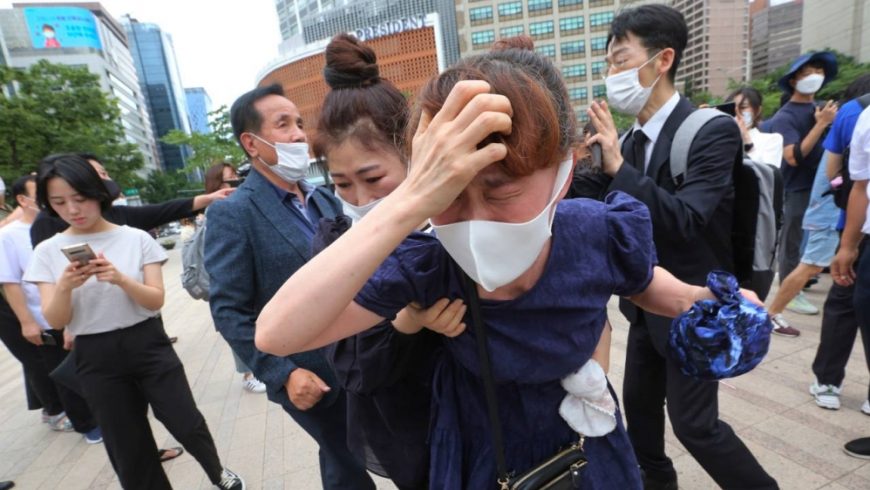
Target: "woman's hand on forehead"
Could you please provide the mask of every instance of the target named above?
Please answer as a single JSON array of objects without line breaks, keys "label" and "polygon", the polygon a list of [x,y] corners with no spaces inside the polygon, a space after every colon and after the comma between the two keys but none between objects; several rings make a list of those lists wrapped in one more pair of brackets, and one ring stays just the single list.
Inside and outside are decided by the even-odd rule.
[{"label": "woman's hand on forehead", "polygon": [[490,93],[490,85],[483,81],[461,81],[454,86],[441,109],[434,117],[424,111],[413,140],[413,150],[409,175],[403,185],[418,201],[420,212],[427,218],[441,212],[449,206],[482,169],[505,158],[508,148],[501,142],[492,142],[478,149],[478,145],[493,133],[510,134],[512,127],[511,118],[513,114],[510,102],[505,96]]}]

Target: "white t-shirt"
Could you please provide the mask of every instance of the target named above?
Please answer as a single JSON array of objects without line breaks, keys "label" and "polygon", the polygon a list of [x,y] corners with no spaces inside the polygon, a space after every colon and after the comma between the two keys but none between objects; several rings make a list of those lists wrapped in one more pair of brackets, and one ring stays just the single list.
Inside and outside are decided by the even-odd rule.
[{"label": "white t-shirt", "polygon": [[781,166],[783,151],[783,136],[778,133],[764,133],[753,127],[749,132],[753,147],[747,154],[754,162],[764,163],[774,165],[778,168]]},{"label": "white t-shirt", "polygon": [[[103,253],[117,270],[139,282],[143,282],[143,267],[148,264],[165,262],[167,258],[165,251],[153,238],[144,231],[126,226],[119,226],[105,232],[85,235],[71,235],[62,232],[37,245],[23,280],[35,283],[56,283],[69,263],[61,249],[66,246],[87,242],[96,254]],[[93,275],[81,286],[72,291],[72,318],[68,328],[74,336],[100,333],[129,327],[158,314],[139,305],[119,287],[107,282],[99,282]]]},{"label": "white t-shirt", "polygon": [[36,284],[21,281],[33,253],[30,236],[31,225],[17,220],[0,229],[0,284],[18,284],[22,287],[28,308],[35,321],[46,331],[51,328],[45,320],[42,313],[39,292]]},{"label": "white t-shirt", "polygon": [[[870,107],[862,111],[855,126],[850,145],[849,166],[850,177],[853,181],[862,180],[870,180]],[[870,206],[868,206],[868,213],[862,228],[863,234],[870,234]],[[867,187],[868,198],[870,198],[870,186]]]}]

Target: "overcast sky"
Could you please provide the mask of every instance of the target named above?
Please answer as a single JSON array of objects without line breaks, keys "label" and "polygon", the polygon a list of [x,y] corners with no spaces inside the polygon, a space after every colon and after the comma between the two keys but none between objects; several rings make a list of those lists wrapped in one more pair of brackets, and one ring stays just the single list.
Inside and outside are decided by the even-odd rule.
[{"label": "overcast sky", "polygon": [[[281,40],[278,22],[273,0],[192,1],[188,0],[99,0],[109,13],[118,20],[127,13],[141,22],[155,23],[172,35],[184,87],[204,87],[212,99],[215,109],[222,104],[230,105],[237,96],[254,87],[256,73],[279,54],[277,47]],[[12,1],[0,0],[0,8],[11,8]]]}]

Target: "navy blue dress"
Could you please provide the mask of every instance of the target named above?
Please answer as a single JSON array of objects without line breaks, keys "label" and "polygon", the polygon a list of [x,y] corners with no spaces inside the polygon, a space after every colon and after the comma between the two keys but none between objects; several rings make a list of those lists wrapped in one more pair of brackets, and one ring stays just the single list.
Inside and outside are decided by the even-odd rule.
[{"label": "navy blue dress", "polygon": [[[543,275],[531,290],[510,301],[481,300],[502,419],[508,468],[519,475],[579,439],[557,412],[565,393],[559,379],[579,369],[591,356],[601,335],[606,315],[606,305],[611,295],[629,296],[643,291],[649,284],[656,259],[648,210],[643,204],[623,193],[612,193],[604,202],[582,199],[560,201],[555,214],[550,254]],[[445,349],[437,367],[433,383],[430,482],[431,489],[487,489],[496,487],[496,473],[474,335],[469,329],[455,339],[444,339]],[[354,300],[361,306],[389,319],[413,300],[427,307],[440,298],[462,298],[461,272],[435,237],[416,233],[404,241],[380,267]],[[616,430],[604,437],[586,439],[585,450],[589,463],[584,474],[584,489],[641,489],[638,465],[621,419]]]}]

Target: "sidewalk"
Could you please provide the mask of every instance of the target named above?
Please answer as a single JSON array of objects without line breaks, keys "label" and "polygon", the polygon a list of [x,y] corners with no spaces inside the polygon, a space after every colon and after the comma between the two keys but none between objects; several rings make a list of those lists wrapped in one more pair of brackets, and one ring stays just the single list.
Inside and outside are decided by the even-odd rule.
[{"label": "sidewalk", "polygon": [[[870,486],[870,462],[847,457],[841,449],[846,440],[870,435],[870,418],[859,411],[870,382],[859,341],[852,355],[842,396],[843,409],[834,413],[816,407],[806,389],[812,380],[810,368],[818,341],[820,318],[786,314],[803,333],[798,339],[773,338],[770,354],[761,366],[746,376],[723,383],[720,389],[720,409],[724,420],[731,424],[768,471],[777,479],[782,489],[867,490]],[[194,396],[211,429],[224,463],[246,479],[249,490],[266,489],[308,490],[320,488],[317,451],[314,442],[279,407],[268,402],[265,396],[243,392],[228,346],[213,329],[206,302],[192,300],[179,285],[180,253],[174,249],[164,270],[167,298],[163,314],[168,334],[180,336],[176,349],[184,364]],[[26,412],[20,365],[4,348],[0,348],[0,480],[15,479],[17,489],[120,489],[102,445],[89,446],[78,433],[55,433],[39,422],[39,412]],[[668,451],[679,470],[681,489],[703,490],[717,487],[668,431]],[[164,465],[176,490],[212,488],[195,460],[187,454]],[[611,379],[618,393],[621,389],[627,326],[612,300],[610,317],[614,324]],[[176,445],[161,423],[151,420],[158,446],[165,447]],[[821,306],[830,280],[826,277],[806,295],[814,304]],[[378,488],[394,489],[390,483],[378,479]]]}]

